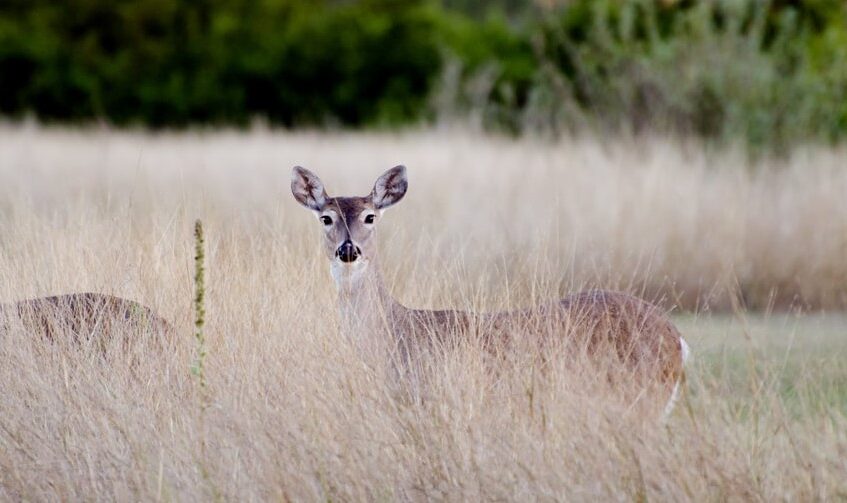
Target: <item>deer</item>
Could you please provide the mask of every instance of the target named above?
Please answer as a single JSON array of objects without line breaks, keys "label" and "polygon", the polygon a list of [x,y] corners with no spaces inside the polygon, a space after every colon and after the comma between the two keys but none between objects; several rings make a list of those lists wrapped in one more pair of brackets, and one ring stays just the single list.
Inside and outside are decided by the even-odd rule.
[{"label": "deer", "polygon": [[134,301],[106,294],[87,292],[79,292],[29,299],[10,303],[0,304],[0,334],[18,327],[29,333],[41,336],[50,341],[56,341],[61,337],[70,337],[75,344],[91,343],[103,350],[110,339],[120,337],[123,348],[133,341],[129,337],[152,337],[152,343],[160,343],[169,338],[173,332],[171,324],[148,307]]},{"label": "deer", "polygon": [[386,344],[400,352],[404,363],[416,357],[418,348],[449,345],[473,326],[483,332],[482,343],[490,348],[507,343],[518,334],[535,331],[546,332],[539,344],[552,335],[576,340],[572,347],[579,348],[591,357],[609,358],[649,381],[660,394],[658,404],[664,404],[663,417],[667,417],[677,401],[684,378],[684,367],[690,353],[689,346],[664,311],[655,305],[626,293],[603,290],[589,290],[573,293],[557,301],[521,310],[489,313],[475,313],[458,310],[432,310],[408,308],[394,298],[385,284],[380,267],[376,228],[385,210],[403,200],[408,187],[407,170],[400,164],[383,173],[376,181],[369,195],[358,197],[330,197],[319,177],[303,167],[294,166],[291,176],[291,191],[296,201],[314,214],[323,230],[323,247],[337,289],[341,331],[367,354],[373,354]]}]

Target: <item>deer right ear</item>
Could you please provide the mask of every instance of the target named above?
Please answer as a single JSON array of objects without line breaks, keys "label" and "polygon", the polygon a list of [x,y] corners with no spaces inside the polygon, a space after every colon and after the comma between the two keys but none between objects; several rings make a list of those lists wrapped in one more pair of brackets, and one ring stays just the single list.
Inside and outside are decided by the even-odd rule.
[{"label": "deer right ear", "polygon": [[408,182],[406,172],[406,167],[399,165],[387,171],[379,177],[375,184],[371,194],[374,204],[377,209],[384,209],[397,203],[404,197],[408,186]]},{"label": "deer right ear", "polygon": [[320,211],[326,203],[328,198],[321,180],[312,172],[300,166],[295,166],[292,171],[291,189],[295,199],[302,205],[314,211]]}]

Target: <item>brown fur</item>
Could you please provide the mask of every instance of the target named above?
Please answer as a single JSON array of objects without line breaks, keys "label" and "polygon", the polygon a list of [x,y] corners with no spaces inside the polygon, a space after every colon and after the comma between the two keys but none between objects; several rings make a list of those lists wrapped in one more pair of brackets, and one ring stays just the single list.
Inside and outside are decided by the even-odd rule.
[{"label": "brown fur", "polygon": [[548,341],[546,336],[571,338],[569,349],[573,351],[584,351],[590,356],[610,356],[647,378],[660,383],[670,391],[683,374],[680,334],[661,309],[639,298],[620,292],[593,290],[572,294],[556,303],[518,311],[479,314],[452,310],[407,310],[399,305],[393,309],[394,332],[414,333],[422,345],[429,338],[440,344],[449,344],[453,341],[443,339],[444,334],[463,334],[475,328],[480,332],[482,343],[490,350],[509,346],[517,338],[534,334],[542,337],[537,342],[543,345],[552,345],[563,341]]},{"label": "brown fur", "polygon": [[[52,340],[60,336],[70,335],[77,342],[90,342],[92,337],[104,337],[153,336],[156,340],[170,337],[173,331],[171,325],[148,307],[133,301],[109,295],[94,293],[72,293],[25,300],[8,304],[0,304],[0,329],[6,330],[18,323],[24,329]],[[101,347],[105,340],[96,341]]]}]

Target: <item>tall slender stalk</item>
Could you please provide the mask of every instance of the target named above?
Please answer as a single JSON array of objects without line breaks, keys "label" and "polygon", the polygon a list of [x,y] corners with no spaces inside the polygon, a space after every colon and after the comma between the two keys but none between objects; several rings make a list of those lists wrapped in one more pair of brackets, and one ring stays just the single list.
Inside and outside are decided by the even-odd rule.
[{"label": "tall slender stalk", "polygon": [[197,355],[191,369],[192,373],[198,377],[201,388],[205,389],[206,385],[204,370],[204,362],[207,352],[204,332],[205,314],[205,244],[202,221],[198,219],[195,223],[194,231],[195,247],[195,274],[194,278],[195,288],[194,306],[195,316],[195,331],[194,335],[197,343]]},{"label": "tall slender stalk", "polygon": [[199,468],[202,478],[209,487],[213,501],[222,501],[222,497],[211,476],[207,464],[207,449],[205,421],[205,416],[209,403],[204,370],[204,363],[207,352],[204,332],[205,318],[205,242],[202,221],[198,219],[195,223],[194,231],[195,247],[195,274],[194,279],[195,287],[194,306],[195,322],[195,336],[197,347],[196,358],[191,368],[191,372],[199,379],[201,407],[199,419],[201,434]]}]

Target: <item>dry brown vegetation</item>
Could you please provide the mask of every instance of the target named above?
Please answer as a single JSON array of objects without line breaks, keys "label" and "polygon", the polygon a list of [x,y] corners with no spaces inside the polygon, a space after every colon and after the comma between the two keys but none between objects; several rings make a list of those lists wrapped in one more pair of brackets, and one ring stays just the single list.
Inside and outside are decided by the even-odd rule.
[{"label": "dry brown vegetation", "polygon": [[[492,500],[803,500],[847,498],[847,347],[844,316],[752,315],[745,307],[843,307],[847,293],[847,176],[842,149],[797,150],[788,160],[748,162],[739,152],[714,152],[668,139],[574,139],[555,144],[479,137],[458,131],[408,133],[403,135],[252,132],[154,135],[5,126],[0,129],[0,298],[5,302],[67,291],[99,291],[142,301],[173,322],[181,337],[165,352],[149,349],[142,362],[112,346],[105,362],[100,352],[60,341],[51,344],[13,327],[0,335],[0,499],[237,500]],[[496,375],[483,371],[483,357],[469,345],[428,362],[431,378],[424,401],[410,401],[361,361],[336,331],[333,286],[318,247],[317,223],[290,198],[289,167],[298,163],[318,171],[332,194],[366,194],[375,176],[398,162],[409,166],[410,188],[405,200],[385,216],[380,229],[386,279],[397,297],[409,306],[485,309],[523,306],[585,286],[619,287],[672,306],[730,308],[730,316],[685,315],[677,319],[694,352],[685,398],[667,424],[638,421],[602,397],[585,391],[590,379],[555,368],[542,373],[524,358],[505,359]],[[205,222],[208,256],[206,389],[192,377],[192,222],[200,216]]]}]

